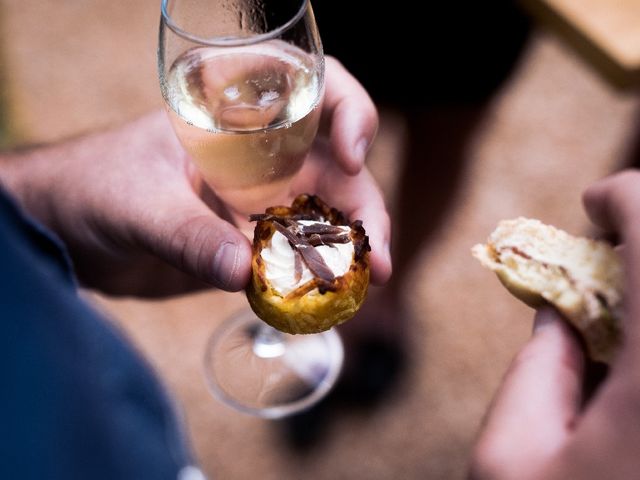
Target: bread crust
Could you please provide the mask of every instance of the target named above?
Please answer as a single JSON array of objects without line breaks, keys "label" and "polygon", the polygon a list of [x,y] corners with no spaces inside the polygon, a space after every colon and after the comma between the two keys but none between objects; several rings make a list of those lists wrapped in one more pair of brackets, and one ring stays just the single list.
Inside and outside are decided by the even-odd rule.
[{"label": "bread crust", "polygon": [[501,282],[511,294],[533,308],[538,308],[546,304],[554,306],[581,336],[588,354],[593,360],[611,363],[622,340],[621,322],[623,275],[622,263],[616,251],[606,242],[573,236],[561,230],[536,220],[521,217],[513,220],[503,220],[488,238],[487,243],[474,246],[471,253],[485,266],[495,272]]},{"label": "bread crust", "polygon": [[360,308],[366,297],[369,281],[369,242],[361,222],[357,221],[349,224],[342,213],[326,204],[316,196],[304,194],[297,197],[290,207],[279,206],[268,208],[264,214],[282,219],[302,215],[320,216],[333,225],[350,225],[349,235],[354,245],[354,255],[349,270],[343,275],[328,282],[316,277],[283,296],[273,287],[267,278],[265,264],[261,256],[262,249],[269,245],[271,238],[276,231],[274,220],[264,219],[258,220],[254,231],[251,280],[246,290],[246,294],[251,307],[258,317],[278,330],[292,334],[307,334],[325,331],[352,318]]}]

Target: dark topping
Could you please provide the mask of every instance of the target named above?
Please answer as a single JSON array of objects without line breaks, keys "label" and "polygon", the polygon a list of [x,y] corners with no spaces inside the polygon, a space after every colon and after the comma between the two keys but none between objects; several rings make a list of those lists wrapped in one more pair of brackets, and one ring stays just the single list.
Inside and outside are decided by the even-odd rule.
[{"label": "dark topping", "polygon": [[368,237],[366,234],[361,220],[356,220],[351,223],[351,228],[352,232],[351,235],[354,245],[354,254],[356,261],[359,261],[365,254],[371,250],[369,243]]},{"label": "dark topping", "polygon": [[317,196],[313,195],[302,194],[302,195],[297,196],[292,204],[291,208],[296,214],[311,215],[315,220],[322,221],[327,220],[333,225],[346,225],[349,223],[343,213],[336,209],[330,207]]},{"label": "dark topping", "polygon": [[320,279],[317,279],[317,287],[319,291],[320,294],[324,294],[328,291],[335,291],[335,288],[332,282],[328,282]]},{"label": "dark topping", "polygon": [[315,247],[319,246],[324,244],[320,235],[318,234],[312,234],[308,236],[308,240],[311,245]]},{"label": "dark topping", "polygon": [[303,271],[302,262],[303,261],[300,252],[296,249],[294,249],[294,279],[296,283],[299,282],[302,276]]},{"label": "dark topping", "polygon": [[278,222],[272,222],[278,232],[285,236],[294,250],[298,251],[301,255],[304,262],[312,273],[317,277],[330,283],[335,277],[320,254],[309,242],[303,235],[299,235],[294,229],[296,226],[285,227]]},{"label": "dark topping", "polygon": [[[300,225],[297,221],[304,220],[319,222],[325,221],[322,217],[309,214],[304,214],[288,216],[283,216],[268,214],[252,214],[249,221],[265,221],[284,226],[298,237],[304,237],[309,241],[312,246],[326,245],[330,246],[336,243],[349,243],[351,240],[348,233],[343,227],[324,223],[316,223],[309,225]],[[289,241],[294,246],[293,242]]]},{"label": "dark topping", "polygon": [[308,237],[309,241],[313,247],[322,245],[333,246],[333,244],[342,244],[349,243],[351,240],[348,234],[346,233],[342,235],[325,234],[327,235],[313,234]]},{"label": "dark topping", "polygon": [[608,311],[610,310],[609,302],[604,294],[598,291],[597,290],[594,294],[594,295],[596,299],[599,303],[602,308]]},{"label": "dark topping", "polygon": [[252,214],[248,217],[250,222],[259,221],[269,221],[273,222],[276,221],[282,224],[285,224],[287,219],[291,219],[297,221],[301,220],[316,221],[323,221],[323,219],[317,215],[307,214],[297,214],[290,216],[285,216],[270,214]]},{"label": "dark topping", "polygon": [[340,226],[331,225],[323,223],[314,223],[316,224],[306,225],[302,226],[302,230],[305,235],[320,234],[318,235],[333,234],[338,234],[345,233],[344,229]]},{"label": "dark topping", "polygon": [[[254,235],[254,250],[262,248],[261,243],[272,236],[274,229],[285,235],[296,255],[294,262],[296,281],[302,276],[302,263],[306,264],[315,278],[307,285],[314,285],[320,293],[337,290],[340,281],[335,277],[314,247],[322,245],[331,246],[340,243],[354,242],[354,262],[367,264],[366,255],[370,250],[369,242],[361,221],[357,220],[350,224],[348,220],[342,212],[325,204],[320,198],[314,195],[303,194],[296,197],[291,206],[276,206],[266,209],[265,213],[250,215],[249,220],[257,222]],[[305,226],[298,224],[300,220],[319,222]],[[349,230],[345,232],[347,225]]]}]

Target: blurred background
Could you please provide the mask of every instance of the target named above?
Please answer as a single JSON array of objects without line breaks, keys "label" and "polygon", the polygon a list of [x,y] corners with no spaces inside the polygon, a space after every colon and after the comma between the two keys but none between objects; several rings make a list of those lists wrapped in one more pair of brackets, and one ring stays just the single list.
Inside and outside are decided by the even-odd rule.
[{"label": "blurred background", "polygon": [[[640,0],[558,0],[418,2],[381,2],[317,0],[313,4],[326,52],[338,57],[368,88],[381,110],[381,126],[368,163],[382,187],[394,220],[394,277],[387,287],[373,289],[361,313],[341,329],[347,344],[347,362],[340,386],[311,412],[277,423],[244,416],[216,402],[208,393],[201,369],[205,341],[215,325],[246,304],[245,296],[212,291],[158,301],[106,297],[90,291],[85,295],[123,329],[147,357],[176,398],[189,431],[193,449],[205,472],[219,479],[464,479],[468,454],[487,407],[511,358],[529,336],[533,312],[506,294],[495,278],[470,257],[470,246],[483,241],[499,220],[521,215],[535,217],[577,234],[594,234],[581,208],[581,191],[594,180],[637,162],[640,103],[636,85],[640,54]],[[0,0],[0,141],[5,148],[57,140],[122,122],[162,105],[155,69],[160,0],[70,0],[63,2]]]}]

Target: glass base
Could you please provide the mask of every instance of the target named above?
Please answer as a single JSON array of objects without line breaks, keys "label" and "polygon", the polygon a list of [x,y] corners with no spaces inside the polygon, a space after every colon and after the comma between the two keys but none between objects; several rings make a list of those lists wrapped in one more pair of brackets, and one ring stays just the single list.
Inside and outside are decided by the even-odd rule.
[{"label": "glass base", "polygon": [[289,335],[274,329],[256,317],[252,310],[246,310],[229,319],[214,332],[207,345],[204,361],[205,373],[210,388],[214,396],[228,405],[242,412],[270,419],[281,418],[305,410],[323,398],[330,390],[338,378],[341,370],[344,356],[342,341],[335,330],[309,335]]}]

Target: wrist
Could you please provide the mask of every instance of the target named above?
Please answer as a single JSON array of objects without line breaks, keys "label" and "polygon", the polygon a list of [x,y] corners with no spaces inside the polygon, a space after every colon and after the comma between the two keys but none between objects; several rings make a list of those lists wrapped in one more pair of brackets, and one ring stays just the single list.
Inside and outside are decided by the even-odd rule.
[{"label": "wrist", "polygon": [[28,154],[24,152],[5,152],[0,155],[0,184],[4,190],[8,193],[22,205],[24,206],[24,194],[27,189],[25,185],[25,163],[29,163]]},{"label": "wrist", "polygon": [[0,154],[0,184],[18,203],[25,211],[45,224],[51,226],[51,195],[53,195],[51,165],[56,163],[56,157],[55,148],[47,147],[34,147]]}]

